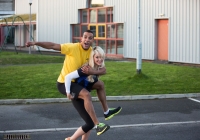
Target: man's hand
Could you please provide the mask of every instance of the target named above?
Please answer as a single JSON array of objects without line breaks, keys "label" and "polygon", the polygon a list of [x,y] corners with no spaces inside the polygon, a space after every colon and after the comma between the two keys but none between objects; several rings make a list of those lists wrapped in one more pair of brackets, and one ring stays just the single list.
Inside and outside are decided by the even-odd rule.
[{"label": "man's hand", "polygon": [[97,70],[92,69],[89,65],[85,66],[84,66],[81,68],[82,72],[88,75],[102,75],[106,74],[106,68],[105,67],[101,68],[100,68]]},{"label": "man's hand", "polygon": [[36,45],[35,44],[35,42],[27,42],[26,45],[28,47]]},{"label": "man's hand", "polygon": [[93,75],[94,74],[94,70],[88,65],[86,66],[84,66],[81,68],[82,72],[88,75]]}]

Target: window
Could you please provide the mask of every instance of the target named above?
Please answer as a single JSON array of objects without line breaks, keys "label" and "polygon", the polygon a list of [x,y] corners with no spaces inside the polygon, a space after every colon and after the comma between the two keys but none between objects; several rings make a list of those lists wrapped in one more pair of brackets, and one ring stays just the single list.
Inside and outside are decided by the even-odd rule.
[{"label": "window", "polygon": [[89,28],[88,29],[92,31],[94,33],[94,37],[98,36],[96,34],[97,30],[96,25],[91,25],[93,24],[89,25]]},{"label": "window", "polygon": [[122,40],[118,40],[117,43],[117,54],[123,54],[123,41]]},{"label": "window", "polygon": [[106,54],[106,45],[105,40],[98,40],[98,46],[100,46],[104,51]]},{"label": "window", "polygon": [[90,10],[90,23],[96,23],[97,21],[97,19],[96,14],[97,10]]},{"label": "window", "polygon": [[115,47],[116,49],[115,45],[116,47],[115,42],[114,40],[108,40],[107,43],[107,53],[110,54],[115,54],[116,52],[116,50]]},{"label": "window", "polygon": [[80,40],[78,39],[73,39],[73,42],[76,43],[80,42]]},{"label": "window", "polygon": [[101,38],[101,37],[105,38],[106,36],[105,37],[106,33],[105,25],[98,25],[98,36],[97,37]]},{"label": "window", "polygon": [[82,13],[82,23],[87,23],[88,13],[87,11],[89,10],[82,10],[81,15]]},{"label": "window", "polygon": [[84,32],[85,31],[89,28],[88,27],[87,25],[82,25],[81,28],[81,34],[80,36],[81,38]]},{"label": "window", "polygon": [[79,37],[80,35],[80,25],[74,25],[74,30],[73,34],[74,32],[74,37]]},{"label": "window", "polygon": [[97,46],[97,42],[96,44],[97,40],[94,40],[92,45],[95,46]]},{"label": "window", "polygon": [[108,24],[107,27],[107,38],[116,38],[116,28],[115,24]]},{"label": "window", "polygon": [[93,31],[95,39],[98,38],[106,38],[106,27],[105,26],[107,25],[103,24],[89,24],[88,30],[89,28],[92,32]]},{"label": "window", "polygon": [[113,22],[113,8],[108,8],[107,11],[107,22]]},{"label": "window", "polygon": [[81,40],[84,30],[85,32],[88,28],[89,29],[94,32],[94,39],[93,46],[98,46],[102,47],[105,52],[107,56],[111,56],[122,57],[123,55],[123,50],[124,44],[123,40],[124,24],[122,23],[117,23],[113,22],[113,7],[103,7],[104,3],[104,0],[88,0],[89,2],[89,8],[85,9],[80,9],[80,23],[78,24],[74,24],[72,29],[73,34],[72,38],[73,42],[77,42]]},{"label": "window", "polygon": [[117,27],[117,38],[123,38],[123,24],[118,24]]},{"label": "window", "polygon": [[105,23],[106,21],[106,9],[99,9],[98,12],[98,23]]}]

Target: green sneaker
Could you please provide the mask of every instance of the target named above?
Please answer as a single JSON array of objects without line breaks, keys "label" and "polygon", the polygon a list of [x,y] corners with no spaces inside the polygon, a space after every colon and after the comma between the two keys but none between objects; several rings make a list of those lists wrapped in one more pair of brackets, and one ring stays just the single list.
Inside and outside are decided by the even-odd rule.
[{"label": "green sneaker", "polygon": [[97,126],[96,131],[98,136],[99,135],[100,135],[107,131],[110,127],[109,125],[103,123],[99,123]]},{"label": "green sneaker", "polygon": [[109,113],[105,115],[104,113],[105,120],[109,120],[110,119],[119,113],[122,109],[122,107],[117,107],[119,108],[111,108],[109,109]]}]

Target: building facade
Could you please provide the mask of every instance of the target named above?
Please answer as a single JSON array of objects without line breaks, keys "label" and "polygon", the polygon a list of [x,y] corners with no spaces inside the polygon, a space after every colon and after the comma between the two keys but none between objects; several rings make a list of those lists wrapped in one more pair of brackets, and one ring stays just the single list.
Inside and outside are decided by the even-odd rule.
[{"label": "building facade", "polygon": [[[49,41],[57,43],[77,42],[81,40],[82,32],[86,29],[92,29],[95,33],[95,45],[101,46],[105,50],[107,57],[113,57],[130,58],[137,59],[138,26],[138,9],[140,9],[140,26],[142,49],[142,60],[163,60],[171,62],[175,62],[196,64],[200,64],[200,0],[140,0],[140,7],[138,7],[138,0],[75,0],[71,1],[61,0],[35,0],[37,17],[36,22],[36,41]],[[16,12],[21,11],[20,4],[17,4]]]}]

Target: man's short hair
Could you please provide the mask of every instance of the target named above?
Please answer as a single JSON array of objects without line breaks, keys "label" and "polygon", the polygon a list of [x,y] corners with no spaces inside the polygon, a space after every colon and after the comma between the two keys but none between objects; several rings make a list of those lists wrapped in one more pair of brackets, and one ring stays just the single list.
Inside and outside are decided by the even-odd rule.
[{"label": "man's short hair", "polygon": [[85,32],[92,33],[94,37],[94,34],[93,31],[89,30],[86,30]]}]

